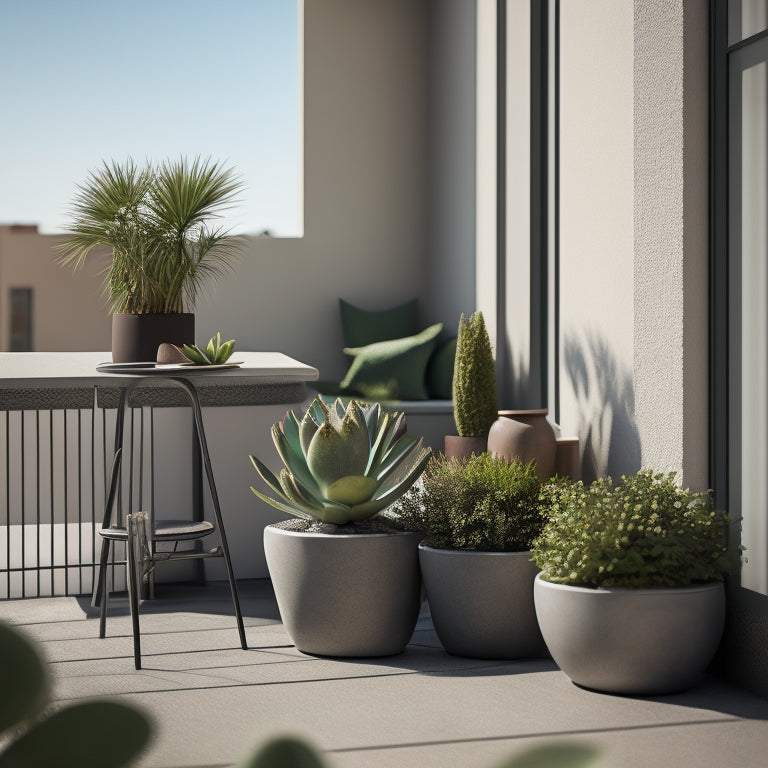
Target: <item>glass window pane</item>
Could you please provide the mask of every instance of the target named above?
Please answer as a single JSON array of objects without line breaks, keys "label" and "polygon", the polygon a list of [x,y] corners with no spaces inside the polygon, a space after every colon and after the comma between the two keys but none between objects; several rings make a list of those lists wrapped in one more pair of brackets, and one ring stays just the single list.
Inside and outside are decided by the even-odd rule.
[{"label": "glass window pane", "polygon": [[10,337],[9,352],[22,352],[33,351],[32,342],[32,298],[33,292],[31,288],[11,288],[10,293]]},{"label": "glass window pane", "polygon": [[741,488],[742,542],[747,548],[748,561],[742,571],[742,586],[768,595],[768,519],[765,500],[768,496],[768,481],[765,470],[768,463],[768,114],[768,64],[761,62],[743,71],[741,78],[741,187],[740,191],[741,215],[740,229],[741,249],[741,413],[740,482]]},{"label": "glass window pane", "polygon": [[768,0],[729,0],[728,39],[730,46],[768,28]]}]

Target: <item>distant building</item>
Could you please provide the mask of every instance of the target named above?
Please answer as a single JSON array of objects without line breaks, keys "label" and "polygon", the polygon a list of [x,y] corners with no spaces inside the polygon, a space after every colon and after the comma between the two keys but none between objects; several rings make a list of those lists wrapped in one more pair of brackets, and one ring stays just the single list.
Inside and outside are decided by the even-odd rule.
[{"label": "distant building", "polygon": [[77,274],[58,264],[55,246],[63,241],[63,236],[40,234],[35,224],[0,225],[0,351],[70,351],[109,350],[111,345],[111,328],[109,312],[102,288],[103,271],[109,263],[109,255],[94,256]]}]

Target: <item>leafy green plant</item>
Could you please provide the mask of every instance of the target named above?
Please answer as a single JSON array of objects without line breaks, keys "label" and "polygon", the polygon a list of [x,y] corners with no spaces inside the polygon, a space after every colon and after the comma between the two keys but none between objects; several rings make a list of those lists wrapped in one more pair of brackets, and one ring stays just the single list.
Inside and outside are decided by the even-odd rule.
[{"label": "leafy green plant", "polygon": [[131,763],[143,750],[150,738],[151,728],[149,721],[138,709],[119,702],[102,699],[85,701],[53,710],[49,709],[51,684],[48,669],[31,643],[15,629],[0,622],[0,679],[3,683],[0,704],[0,768],[38,768],[42,766],[77,766],[81,768],[117,768]]},{"label": "leafy green plant", "polygon": [[482,312],[477,310],[467,321],[463,313],[459,321],[453,381],[454,417],[459,437],[486,437],[492,424],[498,417],[498,410],[495,366],[492,348]]},{"label": "leafy green plant", "polygon": [[403,413],[385,413],[379,404],[362,405],[353,400],[345,407],[341,397],[329,406],[318,396],[300,419],[290,410],[280,423],[273,425],[271,432],[275,446],[284,466],[277,478],[262,461],[253,456],[249,457],[261,478],[277,497],[273,498],[252,487],[257,497],[279,510],[301,518],[335,524],[343,524],[368,519],[394,502],[416,481],[430,458],[431,449],[422,447],[423,439],[407,435]]},{"label": "leafy green plant", "polygon": [[[317,751],[303,740],[292,736],[282,736],[270,740],[256,750],[235,768],[327,768],[328,765]],[[587,768],[595,763],[600,753],[592,746],[568,742],[546,744],[525,750],[520,755],[504,760],[496,768]]]},{"label": "leafy green plant", "polygon": [[[77,766],[81,768],[120,768],[134,763],[148,745],[152,730],[151,722],[140,710],[132,706],[102,698],[71,704],[53,711],[49,708],[51,683],[47,665],[43,662],[33,644],[16,629],[0,622],[0,676],[3,686],[0,702],[0,768],[39,768],[43,766]],[[317,750],[303,739],[292,736],[278,736],[267,740],[237,763],[236,768],[327,768],[328,764]],[[583,745],[560,744],[537,747],[502,763],[498,768],[585,768],[593,763],[597,755],[594,748]]]},{"label": "leafy green plant", "polygon": [[466,459],[433,458],[427,466],[419,483],[410,490],[394,508],[405,528],[424,532],[428,545],[439,548],[490,551],[526,551],[542,530],[546,520],[539,497],[541,486],[533,461],[525,465],[518,460],[509,463],[485,453]]},{"label": "leafy green plant", "polygon": [[716,510],[708,492],[692,492],[675,483],[675,473],[663,474],[645,470],[634,475],[623,476],[617,484],[609,477],[596,480],[590,485],[564,480],[546,485],[542,490],[542,500],[548,510],[549,521],[532,547],[533,560],[544,572],[543,578],[552,582],[593,587],[673,587],[720,580],[735,566],[734,558],[729,552],[727,532],[732,520],[727,512]]},{"label": "leafy green plant", "polygon": [[202,285],[230,269],[239,249],[240,241],[212,223],[231,206],[242,186],[232,170],[198,157],[191,162],[183,158],[138,168],[133,161],[104,163],[78,189],[71,208],[72,220],[69,237],[60,247],[62,263],[78,269],[94,249],[104,245],[112,250],[112,260],[104,282],[114,313],[183,313],[185,305],[192,305]]},{"label": "leafy green plant", "polygon": [[182,352],[185,357],[196,365],[219,365],[225,363],[230,357],[234,349],[235,340],[231,340],[221,343],[221,333],[217,331],[217,335],[209,340],[204,353],[197,345],[182,345]]}]

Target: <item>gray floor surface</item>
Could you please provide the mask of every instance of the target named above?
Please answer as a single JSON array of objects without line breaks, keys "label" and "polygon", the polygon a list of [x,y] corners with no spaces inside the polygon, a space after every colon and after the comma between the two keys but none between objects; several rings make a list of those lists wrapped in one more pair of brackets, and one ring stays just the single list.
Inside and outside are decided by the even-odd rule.
[{"label": "gray floor surface", "polygon": [[151,715],[156,728],[153,742],[137,765],[164,768],[208,768],[232,766],[258,744],[277,734],[299,735],[323,751],[329,768],[496,768],[508,758],[540,744],[572,742],[597,746],[602,756],[594,767],[647,768],[651,766],[711,768],[768,766],[768,701],[709,676],[688,693],[655,698],[630,698],[591,692],[573,685],[551,660],[485,661],[450,656],[443,651],[425,611],[405,653],[390,658],[337,660],[304,655],[294,648],[280,620],[268,580],[240,583],[249,649],[240,649],[227,586],[159,586],[157,599],[142,604],[143,670],[134,671],[127,600],[113,598],[106,639],[98,639],[98,620],[85,598],[43,598],[0,602],[0,619],[19,626],[37,641],[52,665],[57,702],[96,696],[110,696],[135,703]]}]

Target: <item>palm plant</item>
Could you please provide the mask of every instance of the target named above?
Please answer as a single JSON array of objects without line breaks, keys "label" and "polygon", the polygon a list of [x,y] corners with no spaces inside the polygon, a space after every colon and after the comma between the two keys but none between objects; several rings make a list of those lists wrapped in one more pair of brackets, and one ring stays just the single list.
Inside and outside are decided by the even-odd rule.
[{"label": "palm plant", "polygon": [[353,400],[345,407],[340,397],[329,407],[319,396],[312,403],[301,420],[290,410],[279,424],[272,426],[272,437],[278,453],[285,466],[277,477],[255,456],[250,457],[258,473],[277,498],[271,498],[256,488],[251,489],[261,500],[282,511],[301,518],[336,524],[361,521],[370,518],[400,498],[420,476],[431,455],[431,449],[422,447],[423,440],[406,434],[404,413],[386,414],[379,404],[361,405]]},{"label": "palm plant", "polygon": [[91,173],[85,183],[79,186],[72,207],[72,224],[69,237],[60,247],[63,263],[78,269],[95,247],[104,246],[112,249],[112,260],[104,286],[114,313],[183,313],[186,304],[193,305],[202,285],[231,268],[240,245],[239,239],[228,235],[226,230],[210,223],[233,205],[242,184],[231,169],[225,169],[218,163],[197,157],[191,162],[185,158],[139,169],[131,158],[122,165],[114,161]]}]

